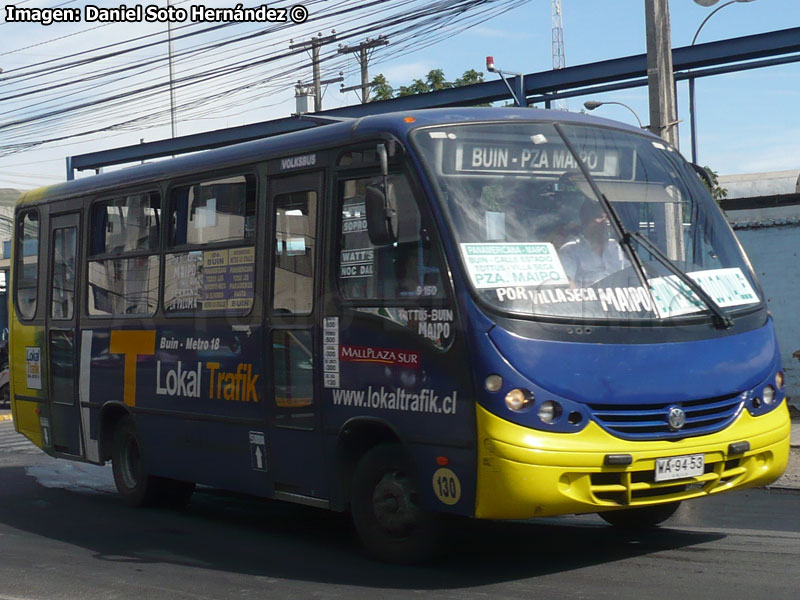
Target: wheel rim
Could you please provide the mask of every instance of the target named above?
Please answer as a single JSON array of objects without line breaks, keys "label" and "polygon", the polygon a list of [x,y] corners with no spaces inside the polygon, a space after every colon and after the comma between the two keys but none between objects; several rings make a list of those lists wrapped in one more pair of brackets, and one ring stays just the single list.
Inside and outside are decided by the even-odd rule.
[{"label": "wheel rim", "polygon": [[402,473],[396,472],[385,473],[375,488],[373,494],[373,510],[378,523],[384,531],[393,536],[398,537],[406,536],[415,528],[418,518],[418,512],[413,499],[414,492],[411,487],[407,478]]},{"label": "wheel rim", "polygon": [[132,489],[138,485],[140,477],[141,463],[141,457],[137,441],[133,436],[129,436],[126,440],[122,450],[120,472],[124,483],[127,488]]}]

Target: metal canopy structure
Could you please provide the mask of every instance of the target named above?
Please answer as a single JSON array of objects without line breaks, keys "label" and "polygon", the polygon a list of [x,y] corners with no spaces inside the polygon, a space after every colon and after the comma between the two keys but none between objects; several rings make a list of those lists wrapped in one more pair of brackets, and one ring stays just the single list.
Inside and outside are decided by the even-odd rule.
[{"label": "metal canopy structure", "polygon": [[[85,154],[67,157],[67,180],[73,179],[75,170],[87,170],[219,147],[300,130],[315,126],[320,117],[354,118],[383,113],[428,108],[472,105],[510,99],[509,91],[501,80],[420,94],[314,113],[306,118],[291,117]],[[673,67],[676,80],[703,77],[800,61],[800,27],[741,37],[673,49]],[[646,53],[626,57],[524,75],[524,89],[529,104],[551,101],[560,98],[599,93],[647,85]]]}]

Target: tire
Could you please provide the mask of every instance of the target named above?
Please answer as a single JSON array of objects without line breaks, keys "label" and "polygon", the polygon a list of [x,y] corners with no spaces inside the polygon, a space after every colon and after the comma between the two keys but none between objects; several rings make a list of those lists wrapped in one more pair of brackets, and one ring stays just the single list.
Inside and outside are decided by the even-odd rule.
[{"label": "tire", "polygon": [[134,507],[151,506],[158,504],[158,500],[162,497],[163,483],[159,478],[152,476],[147,473],[142,454],[142,448],[134,420],[129,414],[120,420],[115,430],[112,445],[112,461],[114,480],[119,494],[127,504]]},{"label": "tire", "polygon": [[362,457],[355,470],[351,498],[351,514],[356,531],[368,553],[379,560],[396,563],[419,563],[437,555],[441,544],[441,526],[434,514],[420,507],[418,497],[418,486],[408,459],[400,446],[396,444],[383,444],[373,448]]},{"label": "tire", "polygon": [[0,389],[0,404],[10,406],[10,387],[8,383],[5,383]]},{"label": "tire", "polygon": [[670,503],[604,512],[598,513],[600,517],[608,523],[619,528],[632,530],[637,529],[644,529],[656,527],[668,519],[676,512],[680,505],[680,501]]}]

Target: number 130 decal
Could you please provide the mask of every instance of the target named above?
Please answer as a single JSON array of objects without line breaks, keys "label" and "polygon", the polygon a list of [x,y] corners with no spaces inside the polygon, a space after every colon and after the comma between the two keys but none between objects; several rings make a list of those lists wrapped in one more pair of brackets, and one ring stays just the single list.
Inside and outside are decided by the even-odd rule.
[{"label": "number 130 decal", "polygon": [[458,477],[452,470],[445,468],[440,468],[434,473],[432,482],[435,495],[442,502],[448,505],[453,505],[457,503],[461,496],[461,485]]}]

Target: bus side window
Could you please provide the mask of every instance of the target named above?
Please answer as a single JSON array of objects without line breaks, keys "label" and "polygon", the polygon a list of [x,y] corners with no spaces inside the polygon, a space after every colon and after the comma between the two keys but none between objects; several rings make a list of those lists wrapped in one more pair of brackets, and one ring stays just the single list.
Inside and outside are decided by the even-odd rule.
[{"label": "bus side window", "polygon": [[176,187],[170,190],[168,215],[168,248],[165,256],[164,311],[171,316],[180,316],[232,314],[245,315],[252,310],[255,299],[255,253],[256,179],[252,174],[229,176]]},{"label": "bus side window", "polygon": [[17,225],[17,246],[15,255],[16,305],[22,318],[30,319],[35,316],[37,304],[37,287],[39,262],[38,258],[40,229],[38,211],[27,211],[19,215]]},{"label": "bus side window", "polygon": [[89,314],[93,316],[137,314],[142,315],[151,315],[155,313],[158,293],[159,263],[158,249],[160,226],[160,195],[157,191],[121,197],[92,204],[90,216],[90,244],[88,277],[89,293],[87,298]]},{"label": "bus side window", "polygon": [[71,319],[74,313],[75,293],[76,254],[77,250],[77,231],[75,227],[54,229],[53,240],[53,260],[51,317],[55,319]]},{"label": "bus side window", "polygon": [[273,312],[291,314],[311,314],[313,305],[313,280],[316,220],[317,191],[308,190],[279,194],[274,197],[276,226],[274,243],[275,249]]},{"label": "bus side window", "polygon": [[364,198],[367,186],[374,183],[374,178],[348,179],[340,182],[339,199],[342,219],[339,246],[339,286],[344,299],[393,299],[427,297],[444,298],[444,291],[441,284],[440,263],[432,246],[429,226],[424,222],[413,193],[405,175],[392,175],[388,179],[395,189],[399,224],[397,242],[386,246],[374,246],[369,239]]}]

